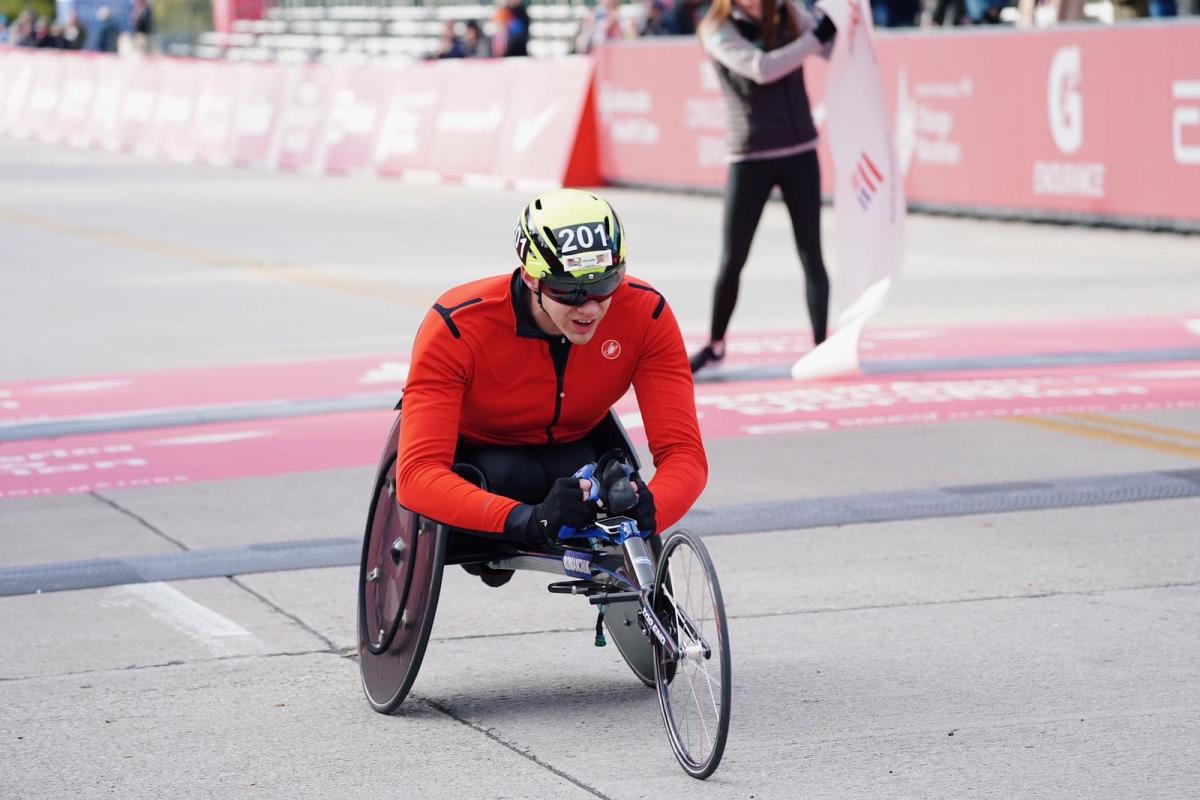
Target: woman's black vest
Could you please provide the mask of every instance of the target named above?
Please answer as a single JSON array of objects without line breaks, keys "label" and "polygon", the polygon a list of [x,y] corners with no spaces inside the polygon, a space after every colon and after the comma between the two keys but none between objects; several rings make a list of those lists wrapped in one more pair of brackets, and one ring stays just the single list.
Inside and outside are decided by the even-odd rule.
[{"label": "woman's black vest", "polygon": [[[713,61],[720,80],[727,106],[727,147],[731,155],[739,156],[761,151],[781,149],[808,143],[817,137],[804,81],[803,69],[799,68],[773,83],[759,84],[730,70],[718,61]],[[762,25],[735,10],[730,19],[741,35],[761,49]],[[788,10],[785,3],[779,9],[781,31]]]}]

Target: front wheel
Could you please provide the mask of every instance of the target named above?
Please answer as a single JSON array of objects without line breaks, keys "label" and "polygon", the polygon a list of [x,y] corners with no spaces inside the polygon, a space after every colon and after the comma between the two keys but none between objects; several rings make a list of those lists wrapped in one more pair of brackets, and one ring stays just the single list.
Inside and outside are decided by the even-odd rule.
[{"label": "front wheel", "polygon": [[659,645],[655,646],[655,681],[665,726],[677,760],[688,774],[699,779],[707,778],[717,767],[724,752],[729,726],[731,701],[731,663],[726,614],[717,575],[707,549],[700,538],[689,531],[677,530],[666,539],[658,565],[652,602],[656,614],[675,638],[679,648],[679,659],[671,659]]}]

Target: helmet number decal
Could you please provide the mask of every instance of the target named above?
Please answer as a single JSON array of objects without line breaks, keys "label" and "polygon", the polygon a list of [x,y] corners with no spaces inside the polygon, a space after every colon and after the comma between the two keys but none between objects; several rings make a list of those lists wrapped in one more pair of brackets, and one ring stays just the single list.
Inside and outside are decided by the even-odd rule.
[{"label": "helmet number decal", "polygon": [[516,230],[515,247],[519,258],[523,264],[527,257],[531,244],[529,239],[519,225]]},{"label": "helmet number decal", "polygon": [[567,254],[580,251],[605,250],[610,248],[607,231],[603,222],[590,222],[582,224],[562,227],[553,230],[562,254]]}]

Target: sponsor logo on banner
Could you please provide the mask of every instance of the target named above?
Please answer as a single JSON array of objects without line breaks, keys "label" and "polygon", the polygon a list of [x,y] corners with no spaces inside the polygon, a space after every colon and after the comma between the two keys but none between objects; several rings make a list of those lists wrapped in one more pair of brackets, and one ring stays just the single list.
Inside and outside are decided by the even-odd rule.
[{"label": "sponsor logo on banner", "polygon": [[[1072,155],[1080,151],[1084,142],[1084,112],[1082,51],[1078,44],[1057,49],[1050,66],[1047,89],[1047,106],[1049,126],[1055,144],[1063,155]],[[1033,168],[1033,192],[1038,195],[1096,198],[1103,198],[1105,194],[1105,164],[1069,161],[1035,161]]]},{"label": "sponsor logo on banner", "polygon": [[896,118],[897,146],[902,172],[906,175],[914,158],[918,163],[939,166],[956,166],[962,162],[962,146],[952,137],[955,127],[956,111],[944,108],[942,104],[972,100],[975,85],[969,75],[953,81],[915,82],[910,90],[906,71],[902,69],[898,72]]},{"label": "sponsor logo on banner", "polygon": [[[1173,155],[1176,163],[1183,165],[1200,165],[1200,80],[1172,81],[1172,98],[1177,101],[1194,101],[1187,105],[1178,105],[1173,109],[1172,128],[1172,141]],[[1185,130],[1191,128],[1190,144],[1185,138]]]},{"label": "sponsor logo on banner", "polygon": [[697,64],[698,69],[700,89],[706,95],[689,97],[684,100],[684,127],[695,134],[696,165],[704,169],[725,164],[727,159],[724,135],[726,124],[726,110],[716,71],[711,62],[707,59]]},{"label": "sponsor logo on banner", "polygon": [[654,145],[660,141],[660,131],[658,126],[652,119],[654,111],[651,93],[646,90],[629,90],[601,82],[599,94],[599,110],[614,142],[627,145]]},{"label": "sponsor logo on banner", "polygon": [[394,95],[380,134],[377,138],[375,156],[376,162],[382,162],[393,156],[409,156],[418,152],[420,145],[419,129],[425,113],[437,106],[438,92],[431,90],[413,92],[401,90]]},{"label": "sponsor logo on banner", "polygon": [[561,105],[561,101],[556,100],[547,107],[530,117],[519,120],[513,136],[513,148],[516,153],[525,153],[554,119]]},{"label": "sponsor logo on banner", "polygon": [[866,152],[861,152],[851,177],[851,186],[860,206],[865,210],[869,208],[872,201],[877,194],[880,186],[884,183],[884,177]]},{"label": "sponsor logo on banner", "polygon": [[498,103],[494,103],[482,110],[450,110],[441,112],[438,116],[435,125],[438,131],[449,132],[477,133],[494,131],[502,124],[504,117],[504,108]]},{"label": "sponsor logo on banner", "polygon": [[606,359],[613,360],[619,357],[621,352],[621,344],[615,340],[610,339],[604,342],[601,346],[601,353]]},{"label": "sponsor logo on banner", "polygon": [[1048,113],[1052,135],[1056,145],[1063,154],[1069,155],[1078,151],[1083,144],[1083,99],[1080,89],[1082,81],[1082,60],[1080,46],[1072,46],[1058,49],[1051,63],[1048,82]]}]

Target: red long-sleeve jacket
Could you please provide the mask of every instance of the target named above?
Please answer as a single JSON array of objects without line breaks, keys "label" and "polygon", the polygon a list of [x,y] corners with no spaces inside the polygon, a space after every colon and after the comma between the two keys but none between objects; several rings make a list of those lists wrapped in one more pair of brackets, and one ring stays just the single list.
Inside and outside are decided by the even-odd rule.
[{"label": "red long-sleeve jacket", "polygon": [[467,283],[444,294],[423,321],[414,344],[409,374],[404,389],[396,489],[398,502],[417,513],[460,529],[500,533],[517,501],[486,492],[450,471],[459,437],[477,444],[522,445],[577,441],[594,428],[632,384],[636,394],[656,472],[648,484],[655,499],[659,532],[678,521],[697,499],[707,480],[707,464],[696,415],[693,383],[679,327],[663,296],[643,281],[627,276],[612,298],[611,305],[588,345],[572,345],[560,336],[546,336],[536,325],[528,306],[529,293],[517,273]]}]

